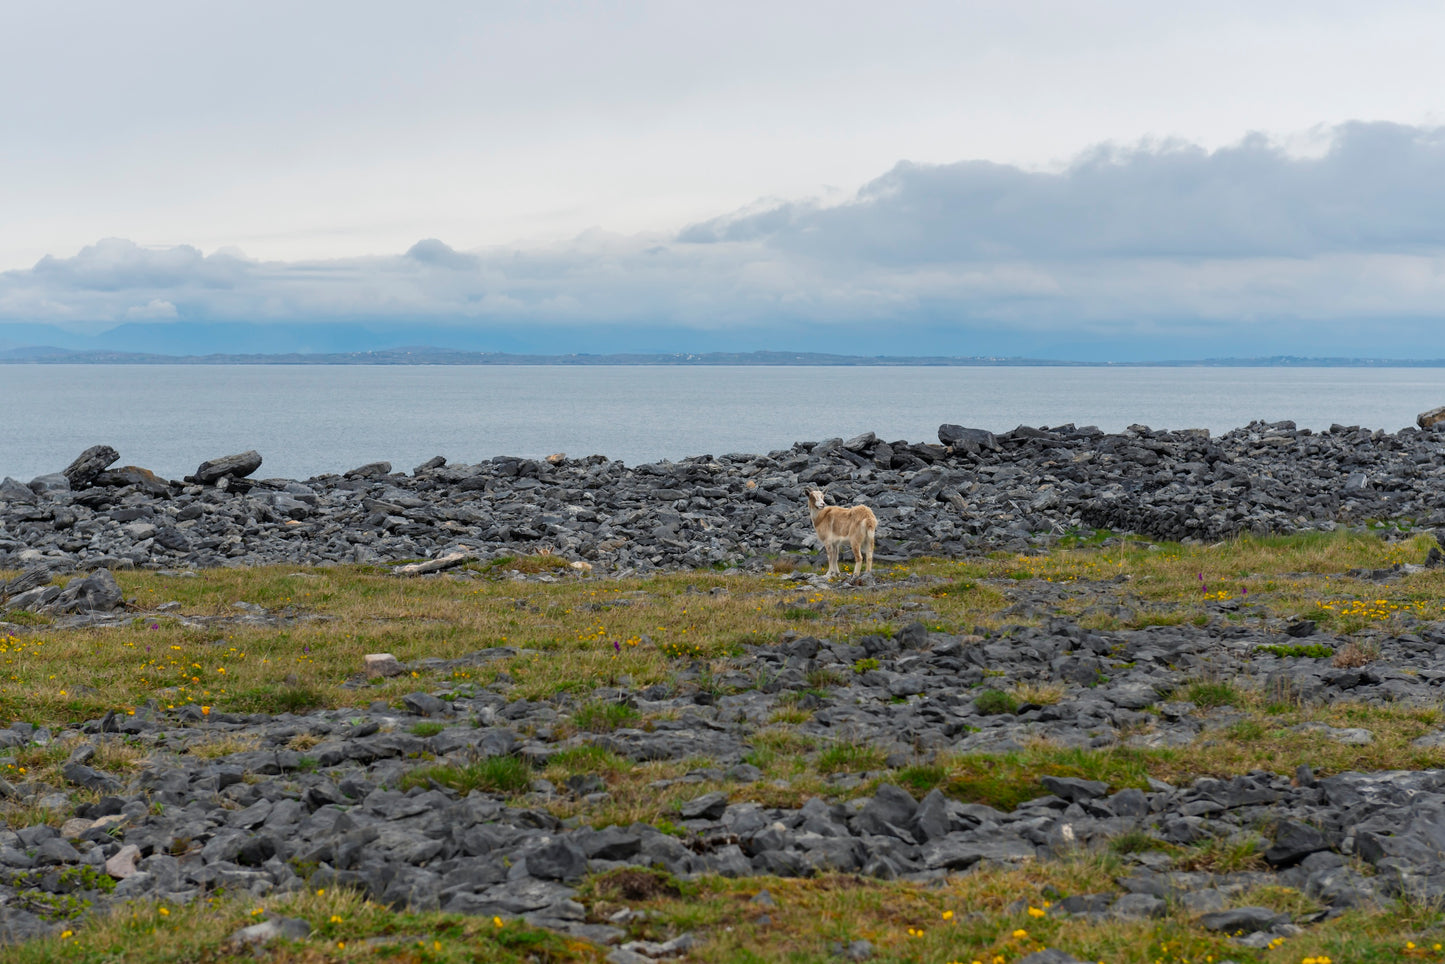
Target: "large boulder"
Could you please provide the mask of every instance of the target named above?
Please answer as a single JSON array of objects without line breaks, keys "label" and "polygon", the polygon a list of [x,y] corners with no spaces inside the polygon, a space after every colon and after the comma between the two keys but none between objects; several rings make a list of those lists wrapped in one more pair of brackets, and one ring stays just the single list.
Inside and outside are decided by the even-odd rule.
[{"label": "large boulder", "polygon": [[26,504],[34,504],[38,498],[35,492],[21,482],[6,476],[0,483],[0,502],[16,502]]},{"label": "large boulder", "polygon": [[1417,416],[1417,425],[1422,429],[1430,429],[1442,423],[1445,423],[1445,406],[1441,406],[1422,413]]},{"label": "large boulder", "polygon": [[102,471],[119,459],[119,453],[113,448],[107,445],[97,445],[89,448],[82,453],[62,472],[73,489],[86,488]]},{"label": "large boulder", "polygon": [[169,481],[158,476],[150,470],[135,466],[124,466],[98,474],[93,483],[98,486],[117,487],[133,486],[141,492],[154,497],[167,497],[171,489]]},{"label": "large boulder", "polygon": [[44,610],[52,613],[108,612],[123,604],[123,593],[112,574],[107,569],[99,569],[85,577],[72,580],[54,600],[44,605]]},{"label": "large boulder", "polygon": [[0,583],[0,599],[6,599],[48,584],[51,580],[51,572],[49,567],[42,565],[28,568],[19,575],[6,582]]},{"label": "large boulder", "polygon": [[957,451],[964,451],[971,455],[977,455],[984,450],[995,452],[1002,450],[995,435],[987,430],[963,427],[955,424],[946,423],[939,426],[938,437],[941,444]]},{"label": "large boulder", "polygon": [[68,478],[62,473],[51,473],[35,477],[27,486],[40,497],[51,498],[68,493],[71,488]]},{"label": "large boulder", "polygon": [[199,466],[194,474],[185,477],[185,481],[206,485],[213,484],[224,477],[243,478],[255,472],[262,463],[262,456],[253,449],[245,452],[206,461]]},{"label": "large boulder", "polygon": [[386,461],[379,461],[366,464],[350,470],[343,474],[350,479],[368,479],[384,477],[390,473],[392,468],[391,463]]}]

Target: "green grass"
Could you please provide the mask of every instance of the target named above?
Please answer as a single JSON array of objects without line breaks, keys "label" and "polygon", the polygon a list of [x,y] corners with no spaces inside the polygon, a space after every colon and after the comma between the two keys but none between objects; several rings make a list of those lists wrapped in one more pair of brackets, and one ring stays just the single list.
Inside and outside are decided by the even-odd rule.
[{"label": "green grass", "polygon": [[[330,701],[320,688],[307,686],[287,685],[259,685],[236,693],[227,703],[227,708],[239,712],[275,714],[288,713],[301,714],[311,710],[326,707]],[[202,697],[208,695],[203,690]]]},{"label": "green grass", "polygon": [[[1377,659],[1373,633],[1404,634],[1445,616],[1445,572],[1426,570],[1374,584],[1347,573],[1422,560],[1433,539],[1336,532],[1186,546],[1086,535],[1047,551],[963,559],[920,559],[882,571],[871,587],[838,586],[817,599],[775,573],[690,572],[621,580],[586,577],[543,554],[474,565],[472,579],[395,579],[379,567],[225,569],[178,581],[137,570],[116,575],[141,610],[175,599],[185,617],[226,617],[238,599],[283,612],[295,620],[278,629],[219,623],[196,629],[173,617],[138,618],[109,629],[60,629],[38,619],[0,640],[0,720],[63,726],[118,712],[202,706],[211,714],[398,705],[406,693],[501,689],[509,699],[561,699],[552,738],[570,742],[538,772],[518,757],[490,757],[462,767],[419,758],[398,785],[521,797],[539,776],[560,787],[557,796],[524,803],[596,827],[641,821],[676,831],[677,805],[711,789],[768,807],[795,807],[815,795],[838,803],[871,794],[881,782],[1006,809],[1044,794],[1044,774],[1102,780],[1111,790],[1266,769],[1283,774],[1306,762],[1318,773],[1445,767],[1445,752],[1412,744],[1442,724],[1439,707],[1304,702],[1293,692],[1256,692],[1210,670],[1171,693],[1224,725],[1185,747],[1079,749],[1036,743],[1008,753],[938,753],[888,767],[894,734],[858,734],[832,740],[809,731],[816,716],[864,671],[881,667],[871,656],[850,665],[793,664],[794,680],[752,727],[743,757],[764,772],[758,782],[688,781],[687,771],[728,763],[702,760],[636,763],[587,741],[622,727],[647,728],[682,715],[644,712],[601,692],[660,684],[669,693],[768,691],[779,671],[764,674],[745,649],[808,635],[855,644],[919,617],[964,639],[1065,616],[1100,631],[1230,621],[1275,626],[1309,617],[1342,640],[1270,644],[1259,651],[1281,658]],[[1327,954],[1333,962],[1445,961],[1432,947],[1445,933],[1440,909],[1396,903],[1312,925],[1280,948],[1247,952],[1177,910],[1149,923],[1028,916],[1049,887],[1063,893],[1115,892],[1130,855],[1159,849],[1182,866],[1221,873],[1258,867],[1258,843],[1241,837],[1176,848],[1135,830],[1094,851],[1014,868],[982,867],[924,886],[846,876],[673,880],[650,870],[583,881],[581,899],[596,922],[626,906],[648,912],[627,925],[629,938],[665,940],[687,931],[699,937],[689,961],[807,964],[838,961],[833,943],[866,938],[879,961],[1014,961],[1046,945],[1110,964],[1217,961],[1288,964]],[[226,949],[225,937],[263,913],[302,915],[314,926],[312,937],[265,950],[273,963],[601,961],[603,950],[522,924],[399,912],[338,890],[160,908],[144,901],[101,920],[74,917],[92,881],[76,880],[74,895],[44,895],[22,880],[17,897],[74,928],[72,934],[6,948],[6,961],[237,962],[255,957]],[[458,657],[488,647],[512,647],[518,655],[441,674],[420,672],[353,688],[366,653],[389,651],[405,662]],[[8,750],[0,774],[13,784],[54,783],[73,742]],[[981,712],[1015,713],[1022,702],[1046,705],[1063,695],[1042,682],[969,692]],[[145,766],[150,745],[102,739],[92,766],[123,776]],[[184,751],[214,760],[255,747],[203,723],[187,733]],[[0,802],[8,827],[63,821],[28,798]],[[1314,905],[1298,893],[1267,887],[1236,898],[1306,914]],[[1368,727],[1375,741],[1352,748],[1299,726]],[[568,777],[599,776],[607,793],[583,798],[564,789]],[[775,898],[766,925],[751,898],[763,888]],[[444,724],[426,720],[406,727],[416,737],[435,736]],[[1045,603],[1022,615],[1013,608],[1019,590]],[[552,572],[556,583],[518,582],[516,572]],[[320,737],[301,733],[290,748],[304,756]]]},{"label": "green grass", "polygon": [[618,775],[626,773],[633,769],[633,764],[626,759],[607,749],[592,745],[584,745],[559,751],[548,760],[547,772],[563,777],[575,774],[590,773],[600,773]]},{"label": "green grass", "polygon": [[946,767],[938,764],[918,764],[908,766],[896,772],[894,777],[898,785],[907,789],[917,797],[921,797],[935,788],[945,784],[948,778],[948,771]]},{"label": "green grass", "polygon": [[1256,652],[1272,655],[1282,658],[1328,658],[1334,655],[1334,651],[1332,647],[1320,644],[1270,644],[1256,647]]},{"label": "green grass", "polygon": [[1188,683],[1183,692],[1183,698],[1202,708],[1213,708],[1238,705],[1241,701],[1241,696],[1233,685],[1226,682],[1204,680]]},{"label": "green grass", "polygon": [[397,912],[341,888],[276,896],[258,902],[255,898],[213,896],[190,905],[131,903],[101,917],[66,924],[55,936],[6,947],[6,964],[50,964],[56,960],[84,964],[173,964],[198,961],[232,964],[258,959],[252,950],[231,947],[227,940],[233,932],[271,916],[301,917],[311,925],[311,935],[299,941],[279,940],[266,946],[263,958],[270,964],[330,964],[334,962],[411,962],[415,964],[526,964],[534,961],[597,963],[604,958],[599,949],[513,919],[470,918],[450,914]]},{"label": "green grass", "polygon": [[583,730],[597,733],[608,732],[619,728],[635,726],[641,719],[641,714],[633,707],[625,703],[588,703],[579,708],[573,715],[573,720],[577,727]]},{"label": "green grass", "polygon": [[405,790],[415,787],[427,788],[434,784],[451,789],[464,796],[474,790],[502,793],[519,793],[528,789],[533,777],[532,767],[524,760],[510,755],[487,758],[466,766],[439,765],[422,767],[408,772],[400,781],[400,789]]},{"label": "green grass", "polygon": [[981,692],[974,700],[975,706],[981,715],[1000,715],[1016,713],[1019,705],[1018,700],[1011,694],[1000,690],[990,689]]},{"label": "green grass", "polygon": [[882,751],[874,747],[849,742],[834,744],[819,752],[816,763],[817,771],[823,774],[830,774],[844,772],[861,772],[880,769],[884,767],[884,755]]}]

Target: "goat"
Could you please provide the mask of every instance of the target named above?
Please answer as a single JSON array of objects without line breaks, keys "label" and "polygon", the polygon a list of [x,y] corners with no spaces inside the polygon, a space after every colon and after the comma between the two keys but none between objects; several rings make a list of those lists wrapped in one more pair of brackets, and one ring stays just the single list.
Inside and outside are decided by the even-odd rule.
[{"label": "goat", "polygon": [[827,579],[841,574],[838,566],[841,544],[849,543],[855,563],[854,578],[859,576],[866,560],[867,572],[872,573],[877,518],[871,509],[861,504],[847,508],[824,505],[824,493],[819,489],[810,487],[806,491],[810,516],[816,533],[827,554],[828,560]]}]

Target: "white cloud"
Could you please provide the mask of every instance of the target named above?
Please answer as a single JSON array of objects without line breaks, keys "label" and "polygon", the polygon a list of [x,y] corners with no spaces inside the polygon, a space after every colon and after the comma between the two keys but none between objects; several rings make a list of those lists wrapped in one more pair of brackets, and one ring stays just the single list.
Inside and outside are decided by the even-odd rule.
[{"label": "white cloud", "polygon": [[153,299],[144,305],[133,306],[125,310],[125,319],[130,320],[144,320],[148,321],[174,319],[178,316],[176,308],[171,302],[160,299]]},{"label": "white cloud", "polygon": [[1044,171],[1093,142],[1179,137],[1211,149],[1237,139],[1240,130],[1297,131],[1358,116],[1418,125],[1440,122],[1445,6],[1403,0],[1358,4],[1219,0],[1209,3],[922,0],[888,5],[852,0],[737,0],[724,4],[667,3],[495,4],[438,0],[396,11],[381,2],[181,4],[151,3],[8,5],[0,42],[0,88],[21,93],[0,100],[0,210],[5,211],[0,267],[30,266],[43,253],[68,255],[97,237],[128,237],[148,246],[240,244],[263,261],[294,261],[404,250],[420,238],[437,237],[464,251],[521,238],[566,239],[597,223],[627,234],[671,230],[762,196],[801,197],[829,184],[857,185],[905,156],[921,163],[968,157]]},{"label": "white cloud", "polygon": [[32,268],[0,273],[0,322],[190,320],[191,321],[452,323],[500,331],[531,331],[537,326],[649,327],[701,332],[748,331],[762,348],[782,344],[791,331],[883,325],[895,330],[1030,332],[1072,338],[1181,337],[1248,341],[1266,321],[1300,341],[1293,353],[1320,354],[1321,340],[1343,340],[1419,331],[1414,320],[1437,318],[1445,301],[1445,129],[1354,123],[1331,130],[1328,148],[1300,155],[1259,134],[1216,150],[1175,142],[1098,147],[1053,173],[979,161],[934,165],[901,162],[842,202],[803,199],[755,204],[666,236],[588,231],[569,241],[460,251],[431,237],[398,254],[323,260],[251,260],[233,248],[206,255],[194,246],[146,247],[121,239],[105,239],[68,258],[46,256]]}]

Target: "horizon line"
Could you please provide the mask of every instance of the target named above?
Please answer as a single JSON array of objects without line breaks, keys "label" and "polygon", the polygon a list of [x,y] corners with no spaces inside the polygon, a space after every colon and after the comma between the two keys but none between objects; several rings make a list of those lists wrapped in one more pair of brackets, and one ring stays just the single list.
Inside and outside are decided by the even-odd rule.
[{"label": "horizon line", "polygon": [[697,365],[701,366],[914,367],[1372,367],[1428,368],[1445,367],[1445,358],[1425,359],[1280,355],[1191,359],[1171,358],[1129,361],[982,355],[869,355],[760,349],[750,351],[559,353],[554,354],[456,349],[433,346],[398,346],[393,348],[343,352],[215,352],[202,355],[30,346],[0,350],[0,364],[283,365],[484,366],[501,365],[572,366],[584,365],[653,366]]}]

